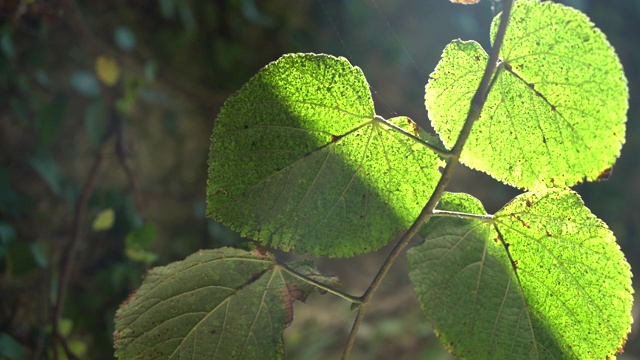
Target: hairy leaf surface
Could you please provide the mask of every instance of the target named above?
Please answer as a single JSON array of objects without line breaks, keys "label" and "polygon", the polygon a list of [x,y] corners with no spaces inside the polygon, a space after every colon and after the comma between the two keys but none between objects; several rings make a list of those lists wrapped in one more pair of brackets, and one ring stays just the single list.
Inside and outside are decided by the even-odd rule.
[{"label": "hairy leaf surface", "polygon": [[[304,300],[313,289],[311,285],[298,281],[276,264],[271,256],[229,248],[201,251],[188,257],[184,260],[151,270],[138,291],[131,296],[117,311],[115,322],[115,337],[116,357],[123,359],[210,359],[214,358],[239,359],[278,359],[284,356],[282,333],[284,329],[293,319],[293,300]],[[320,282],[335,286],[337,280],[321,275],[308,260],[290,265]]]},{"label": "hairy leaf surface", "polygon": [[209,215],[244,235],[257,240],[264,245],[287,251],[291,250],[326,256],[348,256],[377,249],[386,244],[394,235],[410,226],[427,200],[439,177],[439,159],[435,154],[393,127],[412,134],[416,125],[404,116],[387,121],[376,117],[368,85],[360,69],[351,65],[346,59],[326,55],[296,54],[285,56],[264,68],[224,105],[217,119],[212,137],[207,195]]},{"label": "hairy leaf surface", "polygon": [[[468,166],[485,172],[497,179],[516,187],[530,189],[553,186],[571,186],[584,180],[591,181],[596,180],[610,169],[618,156],[625,136],[625,124],[628,105],[628,92],[625,78],[618,58],[602,32],[594,26],[584,14],[565,6],[548,2],[521,0],[514,4],[513,12],[501,51],[501,61],[481,116],[475,124],[461,157],[461,162]],[[472,97],[480,81],[488,56],[478,43],[457,40],[447,46],[441,60],[426,87],[426,105],[434,127],[447,147],[453,147],[467,115]],[[492,26],[492,40],[497,30],[499,20],[497,15]]]},{"label": "hairy leaf surface", "polygon": [[[493,224],[477,220],[442,217],[433,218],[421,231],[426,241],[408,251],[411,281],[428,319],[432,322],[444,345],[461,359],[603,359],[612,356],[621,349],[630,330],[632,297],[630,269],[609,229],[586,209],[578,195],[570,191],[556,189],[522,194],[495,215]],[[439,208],[477,214],[486,214],[479,201],[467,194],[445,194]]]}]

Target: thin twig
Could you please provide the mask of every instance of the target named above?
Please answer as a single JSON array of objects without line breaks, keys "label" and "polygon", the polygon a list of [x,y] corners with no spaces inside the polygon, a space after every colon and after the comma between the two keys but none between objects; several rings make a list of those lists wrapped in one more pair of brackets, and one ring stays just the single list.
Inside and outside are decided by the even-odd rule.
[{"label": "thin twig", "polygon": [[470,134],[474,122],[478,119],[486,100],[491,80],[495,70],[511,11],[513,0],[508,0],[504,7],[499,27],[491,53],[481,81],[472,99],[470,108],[466,119],[457,141],[451,151],[451,155],[439,181],[430,198],[418,217],[409,229],[396,244],[362,297],[362,303],[359,308],[346,344],[342,359],[348,360],[355,343],[356,336],[370,301],[394,262],[407,245],[418,232],[422,226],[431,216],[452,176],[454,170],[458,164],[461,152]]},{"label": "thin twig", "polygon": [[73,269],[78,248],[83,236],[83,226],[85,222],[88,204],[103,165],[106,151],[110,142],[110,133],[104,140],[91,168],[89,175],[84,184],[81,195],[75,206],[72,235],[67,253],[67,258],[65,262],[63,258],[63,267],[60,272],[58,284],[58,290],[52,316],[53,338],[53,353],[54,359],[57,359],[57,347],[59,341],[70,359],[74,355],[68,352],[68,347],[64,338],[60,334],[59,324],[65,305],[66,296],[70,279]]},{"label": "thin twig", "polygon": [[136,208],[143,218],[145,217],[142,197],[138,187],[136,179],[126,160],[127,156],[127,151],[125,150],[124,139],[124,123],[122,117],[116,112],[115,106],[111,106],[111,114],[112,120],[116,125],[116,145],[115,152],[120,164],[128,179],[135,202]]},{"label": "thin twig", "polygon": [[[68,359],[77,359],[69,347],[67,342],[60,332],[60,321],[64,312],[66,296],[78,249],[83,237],[83,229],[86,219],[87,207],[103,165],[107,149],[111,144],[111,139],[116,136],[116,155],[128,179],[133,192],[137,209],[144,217],[142,199],[132,172],[126,161],[126,155],[123,138],[124,126],[122,119],[117,113],[113,98],[113,94],[107,93],[103,90],[102,94],[110,108],[111,122],[110,127],[102,140],[99,151],[89,172],[88,177],[83,186],[81,195],[75,205],[74,211],[73,228],[69,247],[66,253],[67,259],[62,259],[63,263],[59,276],[58,289],[52,313],[52,337],[53,359],[58,360],[58,346],[61,345]],[[103,49],[107,47],[104,43],[99,41],[90,29],[79,8],[77,1],[73,0],[68,4],[68,9],[73,16],[68,17],[72,26],[81,36],[82,47],[93,57],[103,53]]]},{"label": "thin twig", "polygon": [[41,359],[44,349],[47,331],[46,330],[46,326],[49,321],[49,314],[51,310],[51,306],[48,295],[49,294],[50,274],[50,269],[46,273],[46,278],[40,278],[40,298],[38,299],[40,306],[39,321],[38,336],[37,334],[36,346],[33,355],[33,359]]}]

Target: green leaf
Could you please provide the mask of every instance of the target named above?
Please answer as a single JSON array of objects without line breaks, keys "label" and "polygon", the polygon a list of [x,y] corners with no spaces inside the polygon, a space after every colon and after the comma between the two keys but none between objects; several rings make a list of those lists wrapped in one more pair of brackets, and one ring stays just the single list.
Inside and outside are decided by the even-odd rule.
[{"label": "green leaf", "polygon": [[14,225],[8,222],[4,221],[0,221],[0,245],[3,246],[7,245],[14,242],[16,238],[16,231]]},{"label": "green leaf", "polygon": [[113,208],[108,208],[99,212],[92,223],[92,230],[97,231],[101,231],[108,230],[114,225],[115,221],[115,212]]},{"label": "green leaf", "polygon": [[397,234],[412,224],[430,195],[440,175],[438,171],[439,159],[433,152],[392,128],[412,133],[414,124],[404,116],[387,121],[375,116],[369,87],[360,69],[351,65],[346,59],[314,54],[295,54],[285,56],[264,68],[237,93],[227,100],[217,119],[212,137],[207,194],[208,215],[248,237],[254,238],[262,244],[284,250],[292,250],[325,256],[348,256],[380,248]]},{"label": "green leaf", "polygon": [[92,98],[97,98],[100,94],[100,85],[98,80],[96,76],[93,72],[82,70],[84,71],[78,71],[71,75],[70,80],[71,86],[80,94],[87,97]]},{"label": "green leaf", "polygon": [[175,9],[176,7],[175,0],[160,0],[158,1],[160,9],[160,12],[165,19],[172,19],[175,15],[176,10]]},{"label": "green leaf", "polygon": [[150,264],[156,261],[158,257],[155,253],[148,251],[148,248],[152,245],[156,238],[157,232],[157,228],[152,224],[144,224],[144,225],[128,233],[125,242],[125,253],[130,259]]},{"label": "green leaf", "polygon": [[608,227],[587,209],[578,195],[570,190],[550,189],[533,193],[526,193],[516,198],[495,215],[496,227],[509,247],[512,259],[517,262],[516,270],[533,319],[559,331],[552,334],[565,354],[572,354],[578,359],[611,357],[622,346],[630,329],[632,298],[631,276],[630,267]]},{"label": "green leaf", "polygon": [[306,298],[310,290],[307,284],[301,284],[280,267],[270,255],[229,248],[201,251],[179,262],[151,270],[138,291],[125,302],[116,313],[115,344],[117,357],[123,359],[171,359],[194,358],[282,359],[284,355],[282,332],[293,319],[293,301]]},{"label": "green leaf", "polygon": [[114,41],[118,47],[122,50],[127,52],[133,50],[136,45],[136,38],[134,34],[129,27],[125,26],[119,26],[114,29]]},{"label": "green leaf", "polygon": [[29,159],[29,163],[42,179],[50,188],[55,195],[60,195],[62,186],[62,178],[56,162],[50,152],[43,152],[35,154]]},{"label": "green leaf", "polygon": [[[630,330],[632,293],[630,268],[608,228],[586,208],[577,194],[565,189],[551,189],[520,195],[495,215],[493,226],[485,221],[447,217],[435,217],[421,230],[426,242],[408,251],[410,277],[423,309],[447,348],[460,358],[487,359],[604,359],[612,356],[621,349]],[[479,201],[466,194],[446,194],[439,205],[441,209],[478,214],[486,214]]]},{"label": "green leaf", "polygon": [[68,104],[68,98],[63,95],[58,95],[49,103],[40,107],[37,112],[36,116],[37,140],[38,147],[41,149],[47,149],[55,139],[59,129],[61,126],[67,112]]},{"label": "green leaf", "polygon": [[[613,165],[624,142],[628,92],[625,78],[618,58],[602,32],[593,25],[585,15],[571,8],[550,2],[522,1],[515,2],[512,15],[501,51],[501,63],[481,116],[475,124],[461,157],[462,164],[483,171],[497,179],[516,187],[530,189],[547,186],[571,186],[584,180],[593,181]],[[449,148],[455,143],[467,115],[472,97],[479,83],[488,57],[476,42],[455,41],[446,47],[441,60],[426,87],[426,105],[434,127]],[[495,37],[499,16],[494,21],[492,33]]]},{"label": "green leaf", "polygon": [[0,335],[0,358],[7,358],[13,360],[21,360],[26,359],[26,352],[24,346],[16,340],[10,335],[6,333],[2,332]]},{"label": "green leaf", "polygon": [[34,242],[29,245],[30,252],[33,259],[36,265],[41,268],[46,269],[49,265],[49,260],[51,256],[50,253],[51,253],[50,248],[48,243],[42,240],[37,240],[39,241]]},{"label": "green leaf", "polygon": [[103,100],[98,98],[90,103],[86,108],[84,114],[84,127],[91,144],[95,149],[98,149],[106,133],[108,125],[108,116],[109,110]]},{"label": "green leaf", "polygon": [[73,331],[74,324],[73,320],[69,318],[64,318],[60,320],[59,327],[60,334],[65,337],[68,337],[71,333],[72,329]]},{"label": "green leaf", "polygon": [[15,50],[11,36],[11,33],[8,31],[3,31],[0,35],[0,51],[6,58],[11,60],[15,59],[16,55]]},{"label": "green leaf", "polygon": [[154,60],[150,60],[146,62],[145,63],[143,68],[144,78],[147,83],[150,83],[154,82],[157,76],[158,70],[158,63]]},{"label": "green leaf", "polygon": [[30,115],[28,110],[23,101],[18,97],[11,97],[9,100],[9,105],[15,115],[19,121],[21,125],[27,125],[31,116]]}]

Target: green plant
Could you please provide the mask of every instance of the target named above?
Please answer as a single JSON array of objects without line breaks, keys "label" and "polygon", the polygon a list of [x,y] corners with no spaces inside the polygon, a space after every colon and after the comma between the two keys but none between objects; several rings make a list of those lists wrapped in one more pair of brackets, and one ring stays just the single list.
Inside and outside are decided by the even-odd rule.
[{"label": "green plant", "polygon": [[[200,251],[179,262],[151,270],[139,290],[122,305],[116,316],[115,345],[118,358],[223,358],[256,359],[284,357],[282,331],[292,321],[294,300],[304,300],[312,291],[329,292],[349,301],[357,315],[342,358],[348,358],[369,302],[396,258],[419,232],[425,241],[409,250],[409,276],[422,307],[446,347],[461,358],[486,359],[551,358],[609,359],[621,351],[631,326],[631,271],[610,230],[586,208],[577,194],[568,188],[582,181],[598,181],[608,176],[624,140],[628,94],[621,64],[603,34],[576,10],[549,2],[507,1],[491,27],[492,50],[488,56],[476,42],[452,41],[426,86],[426,107],[439,140],[404,116],[386,120],[376,115],[364,74],[343,58],[312,54],[288,54],[263,69],[225,103],[216,121],[210,153],[207,213],[257,243],[253,251],[226,248]],[[308,259],[283,264],[270,252],[274,249],[318,256],[347,257],[378,249],[393,239],[403,233],[364,295],[354,296],[337,289],[337,279],[321,274]],[[484,172],[512,186],[526,190],[493,215],[486,214],[481,203],[470,195],[444,192],[458,162]]]}]

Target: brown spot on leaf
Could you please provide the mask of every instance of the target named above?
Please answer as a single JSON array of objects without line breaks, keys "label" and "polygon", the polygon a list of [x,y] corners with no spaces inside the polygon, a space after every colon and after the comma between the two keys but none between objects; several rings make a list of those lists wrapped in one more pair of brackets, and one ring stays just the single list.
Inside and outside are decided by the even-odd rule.
[{"label": "brown spot on leaf", "polygon": [[297,284],[293,283],[287,283],[281,291],[281,294],[284,302],[285,318],[285,327],[289,326],[293,320],[294,314],[293,308],[293,304],[294,300],[298,300],[304,302],[306,299],[308,294],[303,291]]},{"label": "brown spot on leaf", "polygon": [[526,205],[527,207],[531,207],[532,206],[532,202],[530,200],[526,200]]},{"label": "brown spot on leaf", "polygon": [[527,228],[530,228],[530,225],[528,223],[521,219],[522,218],[518,215],[513,214],[515,217],[522,225],[523,226]]},{"label": "brown spot on leaf", "polygon": [[547,229],[546,231],[546,235],[549,237],[553,236],[552,235]]},{"label": "brown spot on leaf", "polygon": [[287,284],[287,287],[290,295],[293,299],[305,302],[308,294],[305,294],[303,290],[296,284],[294,283],[290,283],[292,284]]},{"label": "brown spot on leaf", "polygon": [[616,354],[620,354],[624,352],[624,348],[626,344],[627,340],[628,339],[624,338],[620,346],[617,350]]},{"label": "brown spot on leaf", "polygon": [[596,180],[597,181],[604,181],[608,180],[612,173],[612,168],[610,167],[600,173]]},{"label": "brown spot on leaf", "polygon": [[124,300],[120,306],[120,308],[124,307],[130,302],[136,298],[138,294],[138,292],[137,290],[132,293]]},{"label": "brown spot on leaf", "polygon": [[419,129],[417,124],[411,119],[407,117],[407,121],[408,123],[411,127],[415,136],[419,136]]},{"label": "brown spot on leaf", "polygon": [[266,258],[269,254],[270,252],[268,248],[264,246],[257,244],[255,249],[252,251],[252,255],[259,258]]},{"label": "brown spot on leaf", "polygon": [[281,290],[281,294],[283,298],[285,314],[285,320],[284,318],[285,327],[288,327],[292,322],[294,317],[293,308],[293,299],[290,295],[289,291],[287,290],[288,286],[286,286]]}]

